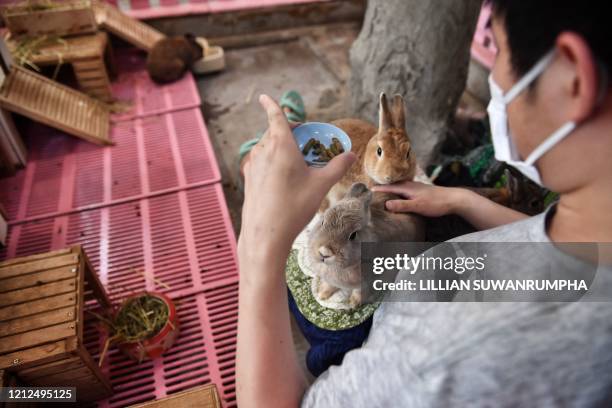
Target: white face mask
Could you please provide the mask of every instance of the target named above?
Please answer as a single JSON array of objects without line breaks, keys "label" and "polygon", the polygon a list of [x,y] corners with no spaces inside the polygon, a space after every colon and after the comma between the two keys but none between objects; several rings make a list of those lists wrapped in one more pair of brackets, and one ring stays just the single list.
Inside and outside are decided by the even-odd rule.
[{"label": "white face mask", "polygon": [[536,161],[568,135],[575,129],[576,125],[575,121],[569,121],[562,126],[535,148],[524,161],[521,161],[520,156],[511,136],[507,118],[506,106],[544,71],[554,58],[554,49],[541,58],[505,95],[494,80],[492,74],[488,77],[491,94],[491,99],[487,109],[491,127],[492,138],[496,159],[514,167],[537,184],[542,185],[541,177],[535,165]]}]

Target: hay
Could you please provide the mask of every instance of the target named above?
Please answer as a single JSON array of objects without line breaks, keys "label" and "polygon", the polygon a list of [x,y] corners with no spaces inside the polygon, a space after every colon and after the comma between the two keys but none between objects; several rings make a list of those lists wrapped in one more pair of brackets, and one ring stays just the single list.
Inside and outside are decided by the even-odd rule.
[{"label": "hay", "polygon": [[122,342],[129,342],[142,341],[150,338],[156,335],[165,325],[168,321],[168,307],[162,299],[145,293],[144,295],[131,299],[122,305],[119,312],[114,320],[113,330],[116,336],[120,338]]},{"label": "hay", "polygon": [[[21,66],[28,67],[40,73],[40,68],[31,61],[31,57],[40,53],[40,50],[44,47],[53,44],[59,44],[67,48],[68,46],[67,42],[59,36],[42,35],[37,37],[26,37],[16,41],[15,49],[12,51],[12,55],[17,64]],[[54,71],[53,78],[55,80],[63,63],[63,54],[57,50],[58,63]]]},{"label": "hay", "polygon": [[99,319],[109,329],[109,336],[106,341],[99,360],[99,366],[101,366],[107,351],[111,343],[140,343],[157,335],[168,323],[173,326],[169,319],[169,309],[167,304],[163,300],[158,297],[148,293],[142,295],[126,300],[120,307],[118,312],[114,318],[107,318],[96,313],[88,311],[93,315]]}]

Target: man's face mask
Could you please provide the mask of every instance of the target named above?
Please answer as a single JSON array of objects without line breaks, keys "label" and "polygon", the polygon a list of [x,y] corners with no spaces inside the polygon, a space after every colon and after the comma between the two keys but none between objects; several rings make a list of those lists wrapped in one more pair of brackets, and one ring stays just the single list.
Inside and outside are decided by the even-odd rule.
[{"label": "man's face mask", "polygon": [[536,161],[568,135],[575,129],[576,125],[575,121],[568,121],[535,148],[523,162],[511,136],[507,118],[507,105],[531,84],[548,66],[554,58],[554,49],[541,58],[505,95],[494,79],[492,73],[489,77],[489,83],[491,95],[491,99],[487,109],[491,126],[492,138],[496,159],[514,167],[537,184],[542,185],[540,174],[535,165]]}]

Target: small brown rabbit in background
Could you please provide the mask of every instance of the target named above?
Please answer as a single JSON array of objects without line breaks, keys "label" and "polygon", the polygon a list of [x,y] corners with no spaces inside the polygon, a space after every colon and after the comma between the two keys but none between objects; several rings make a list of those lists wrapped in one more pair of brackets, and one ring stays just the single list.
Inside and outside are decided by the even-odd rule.
[{"label": "small brown rabbit in background", "polygon": [[147,69],[150,76],[155,83],[166,83],[175,81],[181,78],[188,69],[197,61],[203,57],[203,49],[192,34],[186,34],[183,36],[175,36],[162,39],[155,43],[148,55],[147,60]]},{"label": "small brown rabbit in background", "polygon": [[322,204],[321,211],[341,199],[353,183],[358,182],[364,183],[368,187],[377,184],[390,184],[413,179],[416,172],[417,164],[410,140],[405,129],[405,113],[404,100],[400,94],[394,96],[390,107],[385,94],[381,92],[379,107],[379,125],[377,129],[373,124],[362,120],[350,118],[337,120],[331,123],[346,132],[352,141],[352,150],[357,156],[357,160],[342,179],[334,186]]},{"label": "small brown rabbit in background", "polygon": [[314,272],[321,280],[318,296],[324,301],[337,291],[341,290],[349,294],[349,303],[352,308],[361,304],[361,263],[360,248],[361,242],[402,241],[422,241],[424,237],[424,220],[419,216],[411,214],[391,213],[384,210],[385,201],[396,196],[384,193],[372,193],[364,183],[355,183],[350,187],[346,196],[324,212],[322,216],[322,221],[314,226],[308,237],[307,254]]}]

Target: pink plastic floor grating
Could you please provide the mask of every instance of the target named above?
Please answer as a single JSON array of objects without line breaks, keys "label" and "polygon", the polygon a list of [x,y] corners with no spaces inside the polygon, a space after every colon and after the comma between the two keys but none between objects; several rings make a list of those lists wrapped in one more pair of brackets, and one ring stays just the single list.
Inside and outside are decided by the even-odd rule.
[{"label": "pink plastic floor grating", "polygon": [[116,58],[119,75],[112,85],[113,95],[120,100],[131,101],[131,105],[127,111],[113,115],[112,120],[119,121],[177,110],[191,108],[200,106],[201,101],[193,75],[186,75],[181,79],[173,83],[161,86],[152,82],[145,69],[145,58],[144,53],[132,49],[128,51],[118,52]]},{"label": "pink plastic floor grating", "polygon": [[[330,0],[106,0],[107,2],[116,6],[122,11],[133,18],[142,19],[149,19],[165,17],[199,14],[234,11],[244,9],[271,7],[292,4],[309,3],[329,1]],[[0,0],[0,5],[8,5],[17,2],[17,0]]]},{"label": "pink plastic floor grating", "polygon": [[110,129],[115,146],[102,147],[81,141],[35,123],[28,127],[27,132],[30,136],[30,159],[27,168],[12,178],[0,179],[0,201],[4,204],[12,224],[125,202],[153,194],[161,194],[220,182],[220,175],[204,122],[199,108],[191,108],[117,123]]},{"label": "pink plastic floor grating", "polygon": [[[174,346],[162,358],[138,364],[130,360],[114,348],[109,351],[102,366],[102,370],[110,376],[115,395],[99,405],[101,407],[119,407],[164,397],[196,386],[213,382],[217,385],[227,408],[235,406],[234,367],[237,320],[237,282],[195,294],[175,297],[180,328],[180,334]],[[95,318],[89,316],[85,332],[85,343],[91,354],[98,358],[106,337],[100,337]]]},{"label": "pink plastic floor grating", "polygon": [[[190,106],[199,100],[191,74],[174,87],[159,87],[146,81],[145,73],[134,64],[131,71],[124,71],[114,89],[118,93],[136,101],[134,114],[114,123],[111,128],[114,146],[102,147],[88,143],[36,123],[29,122],[23,131],[29,150],[28,166],[11,178],[0,180],[0,200],[9,213],[9,234],[7,247],[0,250],[0,259],[33,254],[77,244],[83,245],[112,300],[117,302],[126,295],[143,290],[161,291],[177,301],[181,333],[175,346],[159,359],[139,365],[130,361],[115,349],[111,349],[103,366],[113,385],[115,394],[98,405],[104,407],[117,407],[160,398],[198,385],[214,382],[220,391],[224,406],[235,406],[234,369],[238,280],[235,239],[220,181],[220,174],[200,108]],[[99,353],[104,337],[93,320],[87,327],[86,343],[93,354]],[[157,98],[157,105],[148,101]]]},{"label": "pink plastic floor grating", "polygon": [[220,185],[216,184],[111,206],[12,226],[9,248],[16,248],[15,254],[8,254],[8,258],[53,250],[76,244],[82,244],[112,299],[118,299],[130,293],[143,290],[154,290],[167,293],[172,296],[198,292],[235,281],[237,276],[234,238],[227,220],[226,209],[220,206],[224,201]]},{"label": "pink plastic floor grating", "polygon": [[292,4],[321,2],[330,0],[112,0],[110,2],[116,5],[124,12],[132,17],[140,19],[146,19],[175,16],[234,11],[244,9],[271,7]]}]

